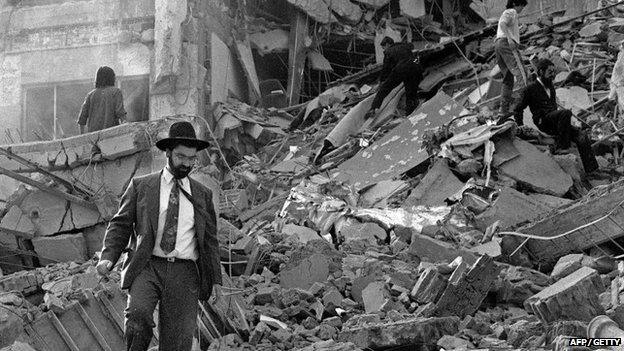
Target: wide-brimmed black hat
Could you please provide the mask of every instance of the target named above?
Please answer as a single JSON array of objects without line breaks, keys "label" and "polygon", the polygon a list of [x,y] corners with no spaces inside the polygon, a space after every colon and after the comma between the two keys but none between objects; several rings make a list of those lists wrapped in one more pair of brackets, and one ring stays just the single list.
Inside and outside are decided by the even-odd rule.
[{"label": "wide-brimmed black hat", "polygon": [[191,123],[184,121],[173,123],[170,128],[168,137],[160,140],[156,142],[156,146],[161,150],[171,149],[180,144],[191,147],[195,147],[199,150],[203,150],[209,146],[209,142],[199,139],[197,139],[195,131]]}]

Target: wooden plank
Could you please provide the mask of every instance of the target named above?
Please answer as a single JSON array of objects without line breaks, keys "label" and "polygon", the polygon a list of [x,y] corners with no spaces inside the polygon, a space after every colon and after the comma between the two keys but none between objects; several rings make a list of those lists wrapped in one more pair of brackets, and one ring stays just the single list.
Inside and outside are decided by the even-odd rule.
[{"label": "wooden plank", "polygon": [[117,325],[121,330],[124,330],[124,321],[122,317],[116,310],[112,303],[104,293],[101,293],[97,295],[97,297],[102,303],[108,315]]},{"label": "wooden plank", "polygon": [[84,291],[88,299],[81,301],[81,305],[98,330],[103,336],[113,350],[121,350],[125,348],[124,332],[112,318],[110,318],[102,302],[95,298],[91,291]]}]

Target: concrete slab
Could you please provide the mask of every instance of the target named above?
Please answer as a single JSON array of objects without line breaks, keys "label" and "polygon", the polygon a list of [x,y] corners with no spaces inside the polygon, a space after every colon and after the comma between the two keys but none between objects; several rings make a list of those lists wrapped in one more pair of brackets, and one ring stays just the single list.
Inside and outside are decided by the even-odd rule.
[{"label": "concrete slab", "polygon": [[584,256],[583,254],[570,254],[560,258],[551,273],[551,277],[558,280],[565,277],[570,274],[576,271],[582,267],[582,263]]},{"label": "concrete slab", "polygon": [[423,136],[426,130],[438,127],[462,113],[465,109],[440,90],[437,95],[423,104],[402,123],[368,148],[362,150],[350,159],[338,166],[331,175],[333,179],[350,183],[358,189],[362,189],[366,186],[384,180],[392,179],[397,177],[428,159],[429,156],[424,148],[422,148]]},{"label": "concrete slab", "polygon": [[83,262],[87,259],[87,249],[85,240],[81,232],[78,234],[67,234],[50,237],[39,237],[32,239],[33,246],[40,259],[40,262],[44,265],[51,263],[72,261]]},{"label": "concrete slab", "polygon": [[573,202],[573,200],[544,194],[529,194],[528,197],[535,201],[539,202],[548,207],[552,209],[558,208]]},{"label": "concrete slab", "polygon": [[464,185],[451,171],[448,166],[448,161],[442,158],[436,160],[432,168],[426,174],[419,184],[414,188],[409,196],[404,203],[405,206],[415,206],[419,205],[430,206],[438,206],[445,205],[445,199],[457,193]]},{"label": "concrete slab", "polygon": [[362,297],[366,313],[375,313],[380,312],[383,305],[388,301],[389,297],[389,293],[385,289],[383,282],[375,281],[377,282],[371,282],[366,288],[362,290]]},{"label": "concrete slab", "polygon": [[349,225],[343,226],[340,231],[340,235],[344,237],[345,241],[350,241],[359,239],[371,241],[372,243],[376,243],[378,239],[385,239],[387,235],[386,231],[377,224],[372,222],[362,223],[356,222]]},{"label": "concrete slab", "polygon": [[409,250],[410,253],[414,254],[426,262],[437,263],[445,262],[446,263],[453,261],[456,257],[461,256],[466,263],[471,264],[475,262],[477,258],[474,253],[456,248],[449,243],[443,242],[439,240],[415,233],[413,233]]},{"label": "concrete slab", "polygon": [[446,288],[437,302],[434,315],[439,316],[459,316],[461,319],[468,315],[475,313],[485,298],[498,274],[499,270],[494,263],[493,258],[486,256],[482,256],[468,269],[461,264],[452,275]]},{"label": "concrete slab", "polygon": [[408,184],[404,181],[400,181],[384,180],[374,185],[362,193],[360,197],[361,207],[370,207],[387,208],[387,199],[393,195],[407,188]]},{"label": "concrete slab", "polygon": [[477,228],[483,231],[489,226],[498,220],[502,229],[512,227],[520,223],[531,220],[551,210],[551,207],[547,206],[541,202],[535,200],[511,188],[505,187],[500,192],[497,199],[492,206],[475,218]]},{"label": "concrete slab", "polygon": [[605,313],[599,302],[598,295],[605,290],[599,275],[595,270],[587,267],[582,267],[575,272],[565,277],[531,297],[524,302],[524,306],[526,310],[533,313],[539,317],[543,322],[548,323],[558,320],[579,320],[588,322],[596,316]]},{"label": "concrete slab", "polygon": [[407,345],[424,345],[432,343],[438,340],[444,335],[453,335],[458,332],[459,324],[459,318],[455,317],[431,318],[427,318],[415,317],[394,322],[390,321],[378,323],[364,323],[353,325],[345,323],[337,338],[338,341],[348,341],[352,342],[357,346],[363,349],[382,349],[394,347],[401,347]]},{"label": "concrete slab", "polygon": [[525,141],[516,138],[513,142],[514,147],[519,151],[520,156],[510,160],[500,165],[499,170],[502,174],[506,175],[538,192],[559,196],[564,195],[573,185],[572,178],[566,173],[562,169],[552,157],[540,151],[533,145]]},{"label": "concrete slab", "polygon": [[412,289],[410,294],[413,300],[414,300],[419,304],[435,303],[444,291],[447,285],[447,280],[439,273],[435,267],[429,267],[421,274],[418,280]]},{"label": "concrete slab", "polygon": [[296,266],[290,269],[282,270],[279,275],[281,286],[286,289],[295,288],[307,289],[311,287],[314,282],[326,282],[329,274],[329,269],[330,259],[324,255],[320,254],[314,254],[309,257],[304,259]]},{"label": "concrete slab", "polygon": [[293,224],[287,224],[282,228],[282,233],[292,237],[295,237],[297,241],[304,244],[308,242],[308,241],[322,239],[316,231],[310,228]]},{"label": "concrete slab", "polygon": [[[550,213],[546,216],[517,229],[518,231],[526,234],[544,237],[556,237],[550,240],[528,240],[524,249],[529,251],[533,260],[541,265],[553,265],[559,257],[572,252],[578,252],[621,237],[624,233],[624,209],[621,202],[624,197],[624,181],[619,181],[606,187],[596,189],[582,199]],[[503,236],[503,254],[511,254],[524,239]]]}]

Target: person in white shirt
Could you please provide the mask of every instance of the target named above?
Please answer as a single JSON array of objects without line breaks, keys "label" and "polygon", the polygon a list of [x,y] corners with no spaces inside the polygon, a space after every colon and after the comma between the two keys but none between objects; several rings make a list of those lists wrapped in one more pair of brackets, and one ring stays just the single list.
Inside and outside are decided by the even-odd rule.
[{"label": "person in white shirt", "polygon": [[[155,307],[159,304],[159,351],[190,351],[196,323],[198,300],[208,300],[215,286],[221,285],[221,268],[217,232],[217,220],[210,189],[188,176],[196,161],[198,152],[209,146],[208,142],[197,138],[192,123],[182,121],[171,124],[169,136],[156,142],[156,146],[166,153],[168,161],[164,169],[154,173],[132,179],[121,199],[118,212],[110,221],[105,235],[103,249],[96,271],[102,275],[108,275],[111,269],[120,258],[122,252],[127,252],[122,271],[121,287],[128,290],[128,303],[125,312],[125,338],[128,351],[146,351],[149,347],[155,324],[153,318]],[[220,294],[217,287],[215,293]]]},{"label": "person in white shirt", "polygon": [[518,17],[518,15],[527,4],[527,0],[507,0],[506,10],[502,14],[498,22],[498,26],[495,44],[495,50],[499,67],[503,76],[503,82],[501,90],[501,94],[499,116],[503,118],[507,117],[513,100],[513,90],[515,79],[514,77],[522,77],[524,73],[524,68],[519,59],[518,47],[520,43]]}]

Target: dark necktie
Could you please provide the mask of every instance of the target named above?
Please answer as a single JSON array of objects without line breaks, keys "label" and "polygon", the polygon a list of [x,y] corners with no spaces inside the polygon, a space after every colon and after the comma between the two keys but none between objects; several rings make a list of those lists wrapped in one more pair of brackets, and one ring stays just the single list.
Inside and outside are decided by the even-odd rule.
[{"label": "dark necktie", "polygon": [[179,203],[179,186],[178,181],[174,179],[174,183],[169,198],[164,227],[163,234],[161,239],[160,246],[164,253],[168,254],[175,249],[176,240],[178,223]]}]

